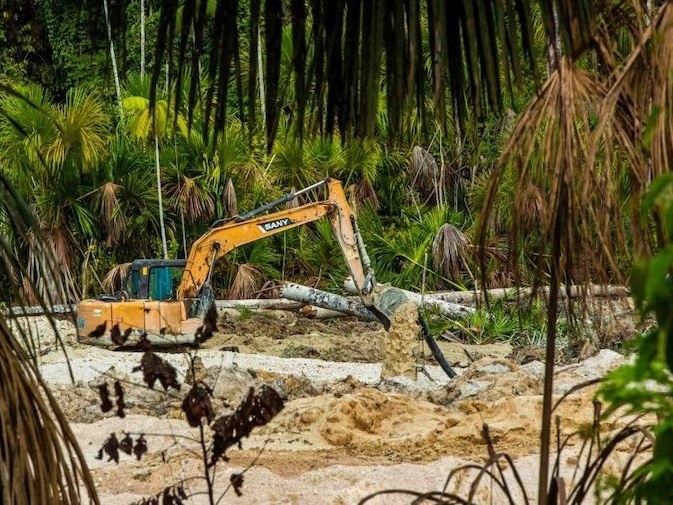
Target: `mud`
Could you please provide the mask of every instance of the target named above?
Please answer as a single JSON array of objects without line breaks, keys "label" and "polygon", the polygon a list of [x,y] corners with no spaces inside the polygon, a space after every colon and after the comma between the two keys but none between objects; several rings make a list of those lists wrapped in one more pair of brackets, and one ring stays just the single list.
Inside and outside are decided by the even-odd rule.
[{"label": "mud", "polygon": [[420,327],[417,321],[418,317],[418,306],[412,303],[407,303],[400,306],[391,319],[391,325],[383,340],[383,360],[381,378],[387,378],[401,376],[416,379],[417,375],[417,358],[419,350],[419,343]]},{"label": "mud", "polygon": [[258,353],[288,358],[308,358],[339,362],[380,362],[382,358],[382,343],[386,333],[379,324],[359,321],[352,318],[343,318],[324,321],[304,318],[289,312],[279,318],[257,313],[240,316],[224,315],[218,322],[219,332],[203,344],[203,349],[234,349],[242,353]]}]

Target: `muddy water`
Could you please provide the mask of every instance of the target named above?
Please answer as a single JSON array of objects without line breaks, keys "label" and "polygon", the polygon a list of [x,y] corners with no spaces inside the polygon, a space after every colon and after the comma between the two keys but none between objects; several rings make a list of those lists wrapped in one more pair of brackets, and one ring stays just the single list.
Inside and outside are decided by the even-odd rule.
[{"label": "muddy water", "polygon": [[419,350],[419,343],[420,328],[417,321],[418,317],[418,308],[416,304],[407,303],[400,306],[391,319],[391,325],[388,332],[383,341],[383,360],[381,376],[382,379],[398,376],[404,376],[415,380],[417,377],[416,356]]}]

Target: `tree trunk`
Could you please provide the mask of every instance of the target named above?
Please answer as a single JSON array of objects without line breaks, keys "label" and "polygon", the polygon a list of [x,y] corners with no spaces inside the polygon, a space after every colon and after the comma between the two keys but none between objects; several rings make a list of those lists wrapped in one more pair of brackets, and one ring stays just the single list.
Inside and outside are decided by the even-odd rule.
[{"label": "tree trunk", "polygon": [[259,86],[260,102],[263,124],[263,128],[266,132],[266,119],[265,96],[264,82],[263,69],[263,61],[261,43],[261,38],[259,27],[258,30],[258,41],[259,39],[257,56],[258,62],[258,72]]},{"label": "tree trunk", "polygon": [[123,112],[121,96],[121,91],[119,78],[117,66],[111,27],[109,16],[108,5],[107,0],[103,0],[105,15],[107,31],[108,35],[111,59],[116,91],[117,98],[119,107],[120,115],[123,119]]},{"label": "tree trunk", "polygon": [[158,135],[156,129],[156,123],[154,129],[155,153],[156,176],[157,180],[157,189],[159,209],[159,213],[163,255],[164,259],[168,259],[167,245],[163,210],[162,189],[160,171],[159,144]]},{"label": "tree trunk", "polygon": [[140,55],[141,61],[140,74],[142,78],[145,73],[145,0],[140,0]]},{"label": "tree trunk", "polygon": [[215,306],[218,310],[244,308],[252,310],[296,310],[302,308],[306,304],[299,302],[282,298],[278,299],[253,299],[231,300],[215,300]]},{"label": "tree trunk", "polygon": [[[367,320],[380,322],[380,319],[358,300],[343,296],[292,283],[285,282],[281,290],[281,295],[286,298],[307,304],[341,312]],[[431,305],[444,315],[454,318],[461,318],[474,312],[473,308],[437,299],[431,299],[420,294],[396,288],[392,288],[389,292],[394,292],[394,296],[389,298],[381,297],[377,300],[382,304],[377,308],[385,313],[395,311],[400,303],[410,302],[419,305],[424,304]]]},{"label": "tree trunk", "polygon": [[286,282],[281,289],[281,296],[290,300],[298,301],[302,303],[336,311],[346,314],[356,316],[361,319],[379,322],[379,318],[360,302],[340,295],[323,291],[298,284]]}]

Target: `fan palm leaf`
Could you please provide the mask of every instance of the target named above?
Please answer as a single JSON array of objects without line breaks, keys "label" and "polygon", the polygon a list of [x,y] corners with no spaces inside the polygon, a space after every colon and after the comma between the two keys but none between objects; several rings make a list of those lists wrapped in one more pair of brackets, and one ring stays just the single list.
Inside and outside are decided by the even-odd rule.
[{"label": "fan palm leaf", "polygon": [[225,216],[234,216],[238,214],[238,209],[236,193],[233,182],[231,178],[229,178],[226,183],[225,190],[222,197],[223,199],[223,205]]},{"label": "fan palm leaf", "polygon": [[[94,483],[76,439],[57,403],[40,375],[36,365],[37,356],[29,353],[37,347],[32,335],[19,329],[12,331],[0,312],[0,421],[0,502],[19,505],[59,503],[76,505],[84,502],[99,503]],[[30,242],[30,248],[36,247],[40,250],[32,256],[39,259],[42,281],[54,287],[47,298],[38,297],[39,303],[44,306],[51,303],[63,289],[64,282],[52,251],[42,237],[37,222],[4,176],[0,172],[0,215],[4,216],[6,225],[24,242]],[[14,283],[27,282],[30,292],[40,292],[29,282],[28,267],[3,235],[0,239],[0,271],[14,274],[5,278]],[[8,299],[7,294],[20,292],[19,286],[14,284],[14,289],[0,291],[0,298],[5,302],[25,301],[21,299]],[[27,234],[34,236],[31,242]]]},{"label": "fan palm leaf", "polygon": [[433,262],[438,271],[447,277],[453,280],[459,280],[465,270],[469,269],[470,254],[471,252],[469,240],[458,228],[449,223],[444,223],[435,234],[432,245],[432,256]]},{"label": "fan palm leaf", "polygon": [[54,107],[54,120],[56,127],[56,135],[53,141],[44,147],[44,156],[48,166],[59,169],[63,167],[69,159],[85,173],[97,165],[107,152],[107,142],[109,126],[108,118],[104,110],[104,105],[97,95],[90,93],[78,88],[72,88],[66,96],[66,104]]},{"label": "fan palm leaf", "polygon": [[176,183],[171,182],[166,184],[166,190],[170,197],[170,202],[172,206],[182,212],[187,223],[191,224],[200,221],[210,221],[215,213],[215,203],[212,197],[205,188],[201,187],[200,182],[201,178],[182,175]]},{"label": "fan palm leaf", "polygon": [[32,179],[36,171],[41,174],[44,170],[41,151],[43,145],[53,139],[55,132],[55,128],[50,116],[52,107],[50,95],[40,86],[32,84],[17,89],[15,94],[4,94],[0,100],[0,152],[1,170],[8,175],[21,191],[29,192],[33,185]]},{"label": "fan palm leaf", "polygon": [[131,265],[130,261],[125,263],[121,263],[116,265],[107,272],[102,281],[103,288],[109,292],[113,292],[123,288],[122,281],[126,279],[130,271]]},{"label": "fan palm leaf", "polygon": [[230,288],[228,296],[229,299],[241,299],[252,298],[260,290],[260,284],[258,280],[259,272],[253,265],[246,263],[238,265],[235,276]]},{"label": "fan palm leaf", "polygon": [[124,236],[126,228],[126,220],[122,213],[119,201],[119,193],[124,189],[121,185],[111,182],[106,182],[95,191],[96,204],[100,211],[100,216],[107,233],[106,244],[109,247],[115,244]]}]

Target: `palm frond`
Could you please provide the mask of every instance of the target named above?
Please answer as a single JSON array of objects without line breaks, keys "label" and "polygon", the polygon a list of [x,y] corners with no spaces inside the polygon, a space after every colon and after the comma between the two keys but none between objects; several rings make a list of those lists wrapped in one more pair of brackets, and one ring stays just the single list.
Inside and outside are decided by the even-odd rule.
[{"label": "palm frond", "polygon": [[108,117],[105,113],[103,103],[98,96],[78,88],[73,88],[67,94],[66,103],[55,108],[55,122],[57,129],[56,137],[50,145],[45,146],[45,159],[50,166],[61,167],[69,156],[77,157],[77,164],[81,166],[82,172],[87,172],[97,165],[107,152],[106,140],[108,135]]},{"label": "palm frond", "polygon": [[515,213],[520,220],[521,229],[524,234],[533,233],[539,230],[541,225],[547,222],[545,203],[545,198],[541,189],[534,184],[530,184],[517,193],[514,200],[514,205],[516,209]]},{"label": "palm frond", "polygon": [[126,226],[126,222],[120,208],[118,195],[123,188],[121,185],[110,182],[106,182],[96,190],[96,195],[97,205],[100,210],[100,217],[103,225],[107,231],[106,244],[109,247],[117,243],[124,234]]},{"label": "palm frond", "polygon": [[176,183],[172,182],[166,185],[166,189],[171,198],[171,204],[174,208],[179,209],[183,212],[186,222],[191,224],[200,221],[208,221],[213,217],[215,210],[215,203],[212,197],[205,188],[200,187],[199,181],[195,178],[184,176],[179,176],[180,181]]},{"label": "palm frond", "polygon": [[46,503],[80,504],[88,500],[98,503],[95,487],[76,439],[59,407],[23,348],[0,315],[0,359],[4,365],[0,369],[0,416],[3,420],[0,430],[0,486],[4,503],[23,505]]},{"label": "palm frond", "polygon": [[[240,24],[250,18],[250,31],[244,34],[252,59],[262,45],[266,56],[264,69],[265,95],[259,99],[256,93],[257,67],[248,61],[248,72],[243,75],[237,70],[236,77],[240,96],[243,85],[241,78],[247,79],[251,132],[255,129],[255,102],[264,101],[266,113],[266,142],[269,151],[277,133],[284,95],[293,113],[291,119],[302,132],[308,111],[316,130],[330,137],[337,128],[343,138],[374,136],[380,111],[385,107],[389,135],[398,136],[410,115],[409,103],[423,104],[424,90],[432,90],[437,121],[444,127],[451,107],[462,121],[503,107],[503,97],[525,73],[537,77],[534,29],[549,39],[557,35],[569,54],[580,55],[590,44],[601,4],[585,0],[569,3],[562,0],[551,0],[538,2],[487,0],[476,2],[465,0],[448,3],[437,0],[413,1],[396,0],[348,1],[325,5],[318,1],[284,3],[279,0],[243,3],[236,0],[219,1],[215,13],[209,12],[196,0],[162,5],[152,85],[154,95],[162,76],[163,60],[176,57],[167,53],[176,48],[179,70],[173,78],[181,82],[186,61],[195,61],[207,52],[210,63],[207,73],[208,88],[205,94],[206,123],[217,135],[224,129],[232,70],[240,64]],[[191,111],[201,97],[197,86],[192,85],[187,100]],[[197,65],[191,65],[187,79],[197,84],[203,78]],[[428,53],[430,64],[429,73],[424,69],[424,49]],[[175,24],[187,14],[195,22]],[[293,25],[283,30],[283,20],[290,17]],[[176,93],[176,111],[184,98]],[[282,72],[283,68],[292,70],[292,78]],[[383,101],[379,100],[381,88],[386,90]],[[205,32],[212,44],[205,45]]]},{"label": "palm frond", "polygon": [[225,213],[225,216],[234,216],[238,214],[238,210],[236,193],[233,182],[230,177],[227,181],[223,195],[223,205]]},{"label": "palm frond", "polygon": [[435,267],[446,276],[453,280],[459,280],[464,272],[468,267],[470,258],[470,253],[469,242],[466,236],[456,227],[449,223],[445,223],[440,227],[435,236],[432,245],[432,256]]},{"label": "palm frond", "polygon": [[426,150],[416,145],[412,150],[411,161],[410,159],[409,168],[412,186],[417,189],[423,194],[427,196],[431,195],[436,191],[439,178],[439,168],[437,163],[433,156]]},{"label": "palm frond", "polygon": [[357,206],[369,205],[373,208],[377,209],[380,205],[376,192],[371,182],[367,178],[363,178],[356,184],[352,188],[352,197]]},{"label": "palm frond", "polygon": [[248,263],[244,263],[239,265],[229,291],[228,299],[241,299],[252,298],[259,291],[260,287],[258,280],[259,272],[255,267]]},{"label": "palm frond", "polygon": [[114,292],[123,289],[122,281],[126,279],[130,271],[131,263],[127,262],[116,265],[109,270],[102,281],[103,288],[109,292]]},{"label": "palm frond", "polygon": [[[0,420],[0,491],[3,503],[22,505],[45,503],[79,504],[84,502],[99,503],[94,483],[76,439],[58,404],[41,378],[37,365],[37,354],[30,354],[40,346],[34,339],[39,337],[18,328],[13,332],[0,312]],[[18,255],[6,236],[0,237],[0,270],[14,273],[4,279],[12,283],[10,289],[0,291],[0,300],[9,303],[25,303],[26,299],[20,296],[20,283],[29,293],[34,293],[37,303],[44,307],[53,304],[58,299],[67,297],[63,290],[66,281],[55,259],[54,251],[42,236],[37,221],[1,172],[0,174],[0,215],[5,217],[4,223],[21,244],[28,244],[30,255],[37,264],[41,282],[52,288],[43,295],[35,285],[37,279],[31,276],[25,254]],[[11,294],[19,297],[10,299]]]}]

